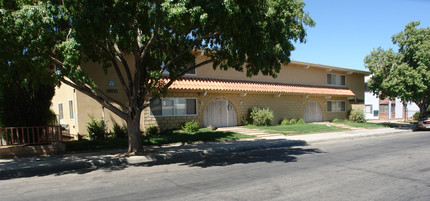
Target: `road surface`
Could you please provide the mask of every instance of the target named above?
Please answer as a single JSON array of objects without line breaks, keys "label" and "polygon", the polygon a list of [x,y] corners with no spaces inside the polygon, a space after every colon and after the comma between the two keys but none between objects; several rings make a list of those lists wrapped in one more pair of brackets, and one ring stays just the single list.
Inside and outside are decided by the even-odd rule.
[{"label": "road surface", "polygon": [[430,201],[430,132],[414,132],[406,131],[390,135],[352,139],[346,139],[316,143],[305,146],[286,147],[206,156],[201,158],[161,161],[122,167],[118,167],[35,177],[0,180],[0,200],[164,200],[313,200],[421,200]]}]

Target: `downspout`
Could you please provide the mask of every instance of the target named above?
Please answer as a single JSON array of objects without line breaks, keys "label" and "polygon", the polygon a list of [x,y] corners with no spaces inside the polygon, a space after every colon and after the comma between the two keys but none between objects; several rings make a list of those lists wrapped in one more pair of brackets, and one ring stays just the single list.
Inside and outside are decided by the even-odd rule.
[{"label": "downspout", "polygon": [[391,120],[391,101],[389,97],[388,102],[388,120]]},{"label": "downspout", "polygon": [[79,139],[79,135],[78,114],[77,100],[77,96],[76,89],[73,89],[73,106],[75,122],[76,138],[77,139]]},{"label": "downspout", "polygon": [[104,108],[102,105],[102,117],[103,123],[104,137],[107,138],[106,130],[105,115]]}]

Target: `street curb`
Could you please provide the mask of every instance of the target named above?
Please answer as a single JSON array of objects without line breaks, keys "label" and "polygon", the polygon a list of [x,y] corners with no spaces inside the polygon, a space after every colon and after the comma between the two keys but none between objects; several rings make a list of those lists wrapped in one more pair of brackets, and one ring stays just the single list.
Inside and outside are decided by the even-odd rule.
[{"label": "street curb", "polygon": [[42,176],[52,174],[62,174],[74,172],[86,172],[102,168],[109,168],[118,167],[123,168],[135,165],[141,165],[169,160],[178,161],[185,158],[202,158],[215,155],[223,155],[236,152],[244,152],[256,150],[272,149],[299,146],[305,146],[313,143],[361,138],[376,136],[384,136],[406,131],[401,129],[387,128],[380,128],[382,129],[364,130],[368,133],[363,134],[361,130],[343,132],[339,136],[339,132],[310,134],[302,135],[288,136],[278,139],[249,139],[233,141],[219,142],[207,142],[196,144],[175,144],[164,146],[158,146],[144,147],[148,151],[146,155],[125,157],[113,154],[123,151],[121,150],[109,151],[96,154],[92,153],[86,154],[68,154],[61,156],[52,156],[41,158],[32,158],[13,160],[15,159],[8,159],[0,160],[0,180],[15,178],[37,176]]},{"label": "street curb", "polygon": [[[119,167],[123,167],[167,160],[174,160],[188,158],[205,157],[213,155],[222,155],[234,152],[244,152],[254,150],[259,150],[275,148],[298,146],[303,146],[307,145],[306,142],[297,140],[289,140],[277,141],[277,143],[264,143],[264,140],[251,140],[249,141],[241,141],[239,145],[235,144],[228,144],[217,142],[211,142],[194,145],[186,145],[175,147],[170,146],[154,148],[149,148],[149,151],[156,150],[160,153],[152,153],[142,156],[133,156],[125,157],[114,155],[101,155],[96,157],[68,159],[71,161],[58,161],[63,157],[59,156],[55,156],[43,158],[45,160],[33,161],[26,161],[27,165],[22,166],[16,165],[18,167],[0,170],[0,180],[24,177],[41,176],[53,174],[61,175],[66,173],[77,172],[79,173],[102,168]],[[178,154],[177,150],[181,150]],[[36,164],[40,162],[40,166]]]}]

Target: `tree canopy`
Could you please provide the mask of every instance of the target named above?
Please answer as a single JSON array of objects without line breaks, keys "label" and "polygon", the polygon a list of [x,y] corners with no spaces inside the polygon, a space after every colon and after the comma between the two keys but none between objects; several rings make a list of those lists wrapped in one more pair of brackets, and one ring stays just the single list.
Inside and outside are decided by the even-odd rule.
[{"label": "tree canopy", "polygon": [[[39,34],[36,30],[42,28],[40,23],[28,23],[27,18],[34,13],[27,9],[21,10],[28,15],[17,15],[20,5],[24,5],[24,1],[2,1],[0,5],[0,65],[0,123],[4,126],[39,126],[48,124],[52,119],[52,114],[49,108],[51,104],[51,100],[54,94],[55,79],[51,74],[49,69],[51,61],[48,57],[43,55],[36,46],[40,47],[47,45],[42,37],[46,37],[46,35]],[[34,35],[40,37],[38,40]]]},{"label": "tree canopy", "polygon": [[411,101],[416,103],[420,108],[420,114],[422,115],[428,107],[430,103],[430,28],[418,28],[421,22],[412,22],[405,26],[404,31],[392,36],[392,42],[400,47],[396,53],[393,49],[385,50],[379,47],[371,52],[364,60],[365,66],[372,72],[372,77],[369,83],[369,88],[376,94],[381,95],[381,99],[386,96],[401,98],[400,99],[405,102]]},{"label": "tree canopy", "polygon": [[[247,76],[262,74],[275,77],[282,64],[289,63],[290,52],[294,50],[293,42],[305,42],[306,26],[313,26],[314,22],[307,12],[303,11],[304,3],[300,0],[171,0],[159,1],[149,0],[145,1],[137,0],[65,0],[61,1],[42,1],[31,4],[18,5],[19,10],[11,12],[5,9],[1,10],[2,16],[16,16],[10,21],[6,21],[2,26],[18,26],[17,23],[26,24],[18,35],[8,37],[29,37],[26,51],[36,50],[38,54],[30,59],[39,59],[45,63],[52,62],[59,70],[59,80],[91,97],[126,121],[129,135],[129,152],[143,152],[139,128],[141,111],[149,106],[148,100],[150,96],[155,97],[165,94],[169,86],[175,81],[191,70],[210,63],[216,68],[225,70],[231,68],[245,72]],[[121,87],[127,97],[127,102],[122,102],[101,91],[80,65],[88,61],[100,62],[104,68],[113,68],[119,79]],[[196,50],[202,51],[208,59],[197,64],[192,52]],[[163,82],[164,71],[169,71],[169,82]],[[132,61],[125,58],[132,55]]]}]

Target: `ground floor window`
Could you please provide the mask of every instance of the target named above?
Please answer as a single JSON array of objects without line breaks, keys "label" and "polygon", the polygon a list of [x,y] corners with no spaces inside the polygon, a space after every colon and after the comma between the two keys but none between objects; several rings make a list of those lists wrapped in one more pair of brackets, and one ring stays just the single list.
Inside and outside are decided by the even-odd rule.
[{"label": "ground floor window", "polygon": [[346,105],[345,101],[327,101],[327,112],[344,112],[346,108]]},{"label": "ground floor window", "polygon": [[380,113],[388,113],[389,109],[388,108],[388,104],[380,104]]},{"label": "ground floor window", "polygon": [[365,113],[370,114],[372,114],[372,105],[365,105]]},{"label": "ground floor window", "polygon": [[150,102],[150,115],[153,116],[190,116],[197,115],[197,99],[195,98],[159,98],[157,99],[151,99]]}]

